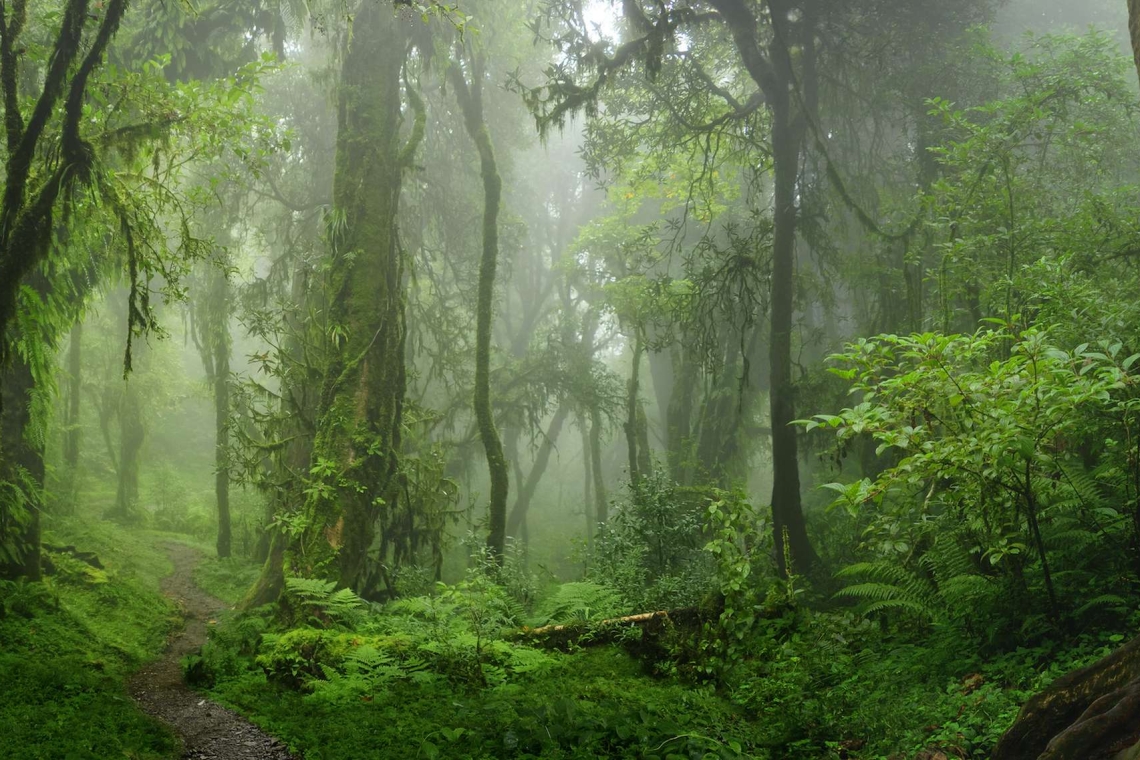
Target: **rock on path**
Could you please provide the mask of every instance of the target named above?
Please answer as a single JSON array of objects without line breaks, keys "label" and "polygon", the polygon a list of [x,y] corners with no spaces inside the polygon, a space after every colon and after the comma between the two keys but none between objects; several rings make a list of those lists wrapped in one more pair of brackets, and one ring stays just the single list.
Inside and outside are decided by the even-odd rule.
[{"label": "rock on path", "polygon": [[174,565],[174,573],[161,581],[161,590],[183,608],[186,627],[171,639],[163,656],[140,670],[129,681],[127,690],[144,711],[168,724],[183,741],[183,760],[296,760],[282,744],[239,715],[210,701],[183,683],[180,660],[185,656],[198,650],[206,640],[207,622],[226,607],[224,603],[204,593],[192,581],[192,570],[201,559],[201,552],[182,544],[170,543],[166,546]]}]

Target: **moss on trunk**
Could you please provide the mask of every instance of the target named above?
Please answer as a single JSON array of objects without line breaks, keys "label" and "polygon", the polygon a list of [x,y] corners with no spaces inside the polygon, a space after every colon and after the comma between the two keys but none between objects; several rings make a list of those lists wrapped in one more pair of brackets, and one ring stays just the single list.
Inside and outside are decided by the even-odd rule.
[{"label": "moss on trunk", "polygon": [[[330,275],[329,337],[333,348],[322,386],[306,503],[307,528],[290,555],[294,571],[327,576],[363,592],[378,581],[366,558],[376,538],[376,525],[404,524],[391,516],[400,509],[399,464],[400,435],[406,382],[404,362],[405,320],[405,289],[403,263],[396,231],[402,172],[415,145],[401,146],[401,76],[407,54],[407,25],[388,4],[362,2],[357,8],[345,45],[339,93],[337,149],[334,183],[333,257]],[[418,115],[413,142],[422,134],[422,115]],[[382,535],[381,543],[400,539]]]}]

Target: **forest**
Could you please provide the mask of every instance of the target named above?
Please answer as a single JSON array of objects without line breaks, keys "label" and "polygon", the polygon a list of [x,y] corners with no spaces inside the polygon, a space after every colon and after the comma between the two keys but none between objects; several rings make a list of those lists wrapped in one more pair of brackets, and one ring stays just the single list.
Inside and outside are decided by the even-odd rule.
[{"label": "forest", "polygon": [[489,758],[644,758],[648,760],[1134,760],[1140,757],[1140,0],[0,0],[0,760],[481,760]]}]

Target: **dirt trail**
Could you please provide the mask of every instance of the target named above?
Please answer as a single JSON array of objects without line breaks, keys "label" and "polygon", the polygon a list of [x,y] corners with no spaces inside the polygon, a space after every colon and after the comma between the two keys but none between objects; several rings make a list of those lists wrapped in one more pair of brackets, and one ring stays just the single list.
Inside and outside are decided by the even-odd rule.
[{"label": "dirt trail", "polygon": [[183,608],[185,628],[172,637],[163,656],[134,675],[128,685],[129,692],[143,710],[168,724],[184,743],[183,760],[295,760],[281,743],[233,712],[209,701],[183,683],[180,662],[181,658],[197,650],[206,640],[207,622],[227,607],[223,602],[206,594],[195,585],[192,579],[192,570],[202,558],[200,551],[181,544],[171,543],[165,545],[174,565],[174,573],[161,581],[161,590]]}]

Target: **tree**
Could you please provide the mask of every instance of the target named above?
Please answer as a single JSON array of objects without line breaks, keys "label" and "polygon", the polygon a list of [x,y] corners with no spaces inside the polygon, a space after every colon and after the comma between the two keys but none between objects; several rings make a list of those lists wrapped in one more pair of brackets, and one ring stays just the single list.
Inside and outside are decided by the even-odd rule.
[{"label": "tree", "polygon": [[215,412],[215,498],[218,521],[216,548],[218,557],[230,557],[232,534],[229,497],[230,470],[229,463],[230,363],[231,346],[230,325],[232,302],[229,267],[224,253],[220,253],[221,261],[211,262],[205,277],[206,284],[198,307],[193,314],[192,334],[202,360],[208,382],[211,387]]},{"label": "tree", "polygon": [[[380,580],[367,560],[378,520],[398,509],[401,497],[399,460],[405,389],[405,288],[403,259],[396,227],[403,174],[410,169],[426,123],[422,103],[405,74],[412,23],[385,3],[361,2],[353,10],[351,35],[346,35],[338,94],[338,132],[333,197],[334,208],[328,336],[333,349],[324,371],[307,493],[307,524],[292,562],[301,573],[325,573],[345,586],[363,590]],[[401,88],[416,118],[406,143],[401,137],[402,107]]]},{"label": "tree", "polygon": [[[476,330],[474,407],[480,435],[486,455],[491,485],[490,491],[488,547],[496,562],[501,561],[505,546],[509,481],[507,464],[493,415],[490,394],[490,356],[496,269],[498,260],[498,219],[501,201],[502,182],[498,172],[493,146],[483,115],[483,81],[485,73],[485,62],[482,53],[473,53],[467,41],[457,44],[460,61],[454,63],[449,71],[451,83],[463,114],[466,130],[476,146],[480,161],[484,198],[484,209],[482,225],[482,256],[480,260]],[[468,75],[461,69],[461,65],[468,69]]]}]

